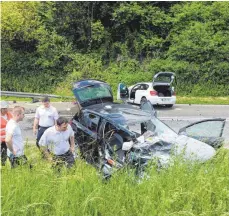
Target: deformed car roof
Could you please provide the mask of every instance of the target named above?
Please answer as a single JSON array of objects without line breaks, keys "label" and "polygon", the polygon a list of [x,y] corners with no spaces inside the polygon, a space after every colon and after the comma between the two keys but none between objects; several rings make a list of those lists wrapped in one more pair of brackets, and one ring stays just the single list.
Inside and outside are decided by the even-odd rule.
[{"label": "deformed car roof", "polygon": [[110,103],[105,103],[103,104],[98,104],[90,106],[87,107],[88,110],[96,112],[105,117],[109,118],[117,123],[123,123],[124,120],[127,125],[129,124],[132,124],[145,121],[150,120],[152,114],[150,113],[139,109],[139,107],[134,107],[136,106],[126,104]]}]

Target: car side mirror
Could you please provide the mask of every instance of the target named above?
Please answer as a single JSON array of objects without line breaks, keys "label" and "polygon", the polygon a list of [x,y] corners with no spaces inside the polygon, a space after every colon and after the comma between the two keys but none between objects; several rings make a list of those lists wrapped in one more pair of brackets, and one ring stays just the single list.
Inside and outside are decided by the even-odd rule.
[{"label": "car side mirror", "polygon": [[156,117],[157,117],[157,113],[153,106],[150,102],[151,101],[145,101],[147,102],[143,102],[140,106],[140,109],[148,112],[152,114]]},{"label": "car side mirror", "polygon": [[119,83],[118,87],[117,96],[117,100],[127,100],[129,97],[129,91],[126,85],[122,83]]},{"label": "car side mirror", "polygon": [[187,135],[186,128],[181,128],[178,133],[180,135]]}]

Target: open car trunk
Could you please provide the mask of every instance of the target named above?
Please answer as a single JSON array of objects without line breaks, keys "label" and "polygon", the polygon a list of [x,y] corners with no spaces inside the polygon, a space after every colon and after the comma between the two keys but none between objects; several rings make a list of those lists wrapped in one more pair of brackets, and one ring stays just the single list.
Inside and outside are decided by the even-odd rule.
[{"label": "open car trunk", "polygon": [[172,84],[175,78],[175,73],[171,72],[158,72],[153,78],[153,88],[158,92],[158,96],[161,97],[171,97],[173,94]]},{"label": "open car trunk", "polygon": [[158,96],[161,97],[171,97],[172,95],[172,88],[170,86],[164,85],[156,85],[158,86],[154,86],[154,91],[155,89],[158,93]]}]

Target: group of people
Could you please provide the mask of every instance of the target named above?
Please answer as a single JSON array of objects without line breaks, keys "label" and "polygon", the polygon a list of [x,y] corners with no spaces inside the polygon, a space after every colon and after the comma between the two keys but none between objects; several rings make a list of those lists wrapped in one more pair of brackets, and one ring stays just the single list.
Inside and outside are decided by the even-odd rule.
[{"label": "group of people", "polygon": [[[42,105],[37,108],[35,115],[33,126],[33,132],[36,136],[36,144],[43,157],[57,165],[64,164],[68,167],[72,167],[75,161],[74,156],[75,148],[74,133],[66,118],[62,117],[59,117],[57,109],[50,104],[50,100],[47,96],[42,99]],[[3,167],[6,163],[8,157],[12,168],[14,168],[20,165],[27,163],[27,158],[24,153],[24,143],[19,122],[23,120],[24,118],[25,109],[20,106],[15,106],[11,113],[8,108],[8,103],[5,101],[1,101],[1,159],[1,163]]]}]

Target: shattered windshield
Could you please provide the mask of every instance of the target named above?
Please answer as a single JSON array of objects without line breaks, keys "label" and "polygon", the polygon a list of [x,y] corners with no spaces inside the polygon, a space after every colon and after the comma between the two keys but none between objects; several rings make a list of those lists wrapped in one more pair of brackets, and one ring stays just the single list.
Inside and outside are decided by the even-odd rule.
[{"label": "shattered windshield", "polygon": [[99,83],[94,85],[89,85],[83,88],[77,88],[73,90],[74,94],[78,100],[82,103],[83,102],[87,102],[85,101],[96,99],[108,97],[112,97],[111,90],[109,86],[105,84]]},{"label": "shattered windshield", "polygon": [[111,118],[117,123],[123,126],[137,135],[137,137],[148,131],[149,131],[158,136],[164,134],[171,136],[177,135],[175,131],[174,131],[169,127],[158,119],[153,115],[152,114],[138,109],[138,110],[133,109],[129,110],[130,109],[122,108],[124,109],[120,109],[119,115],[115,114],[109,115],[110,119]]},{"label": "shattered windshield", "polygon": [[134,132],[139,136],[148,131],[153,132],[150,134],[153,134],[159,136],[163,134],[170,136],[172,136],[177,135],[175,131],[174,131],[169,127],[165,124],[155,117],[154,116],[149,119],[145,121],[144,120],[134,123],[129,123],[128,125],[128,129],[133,132]]}]

